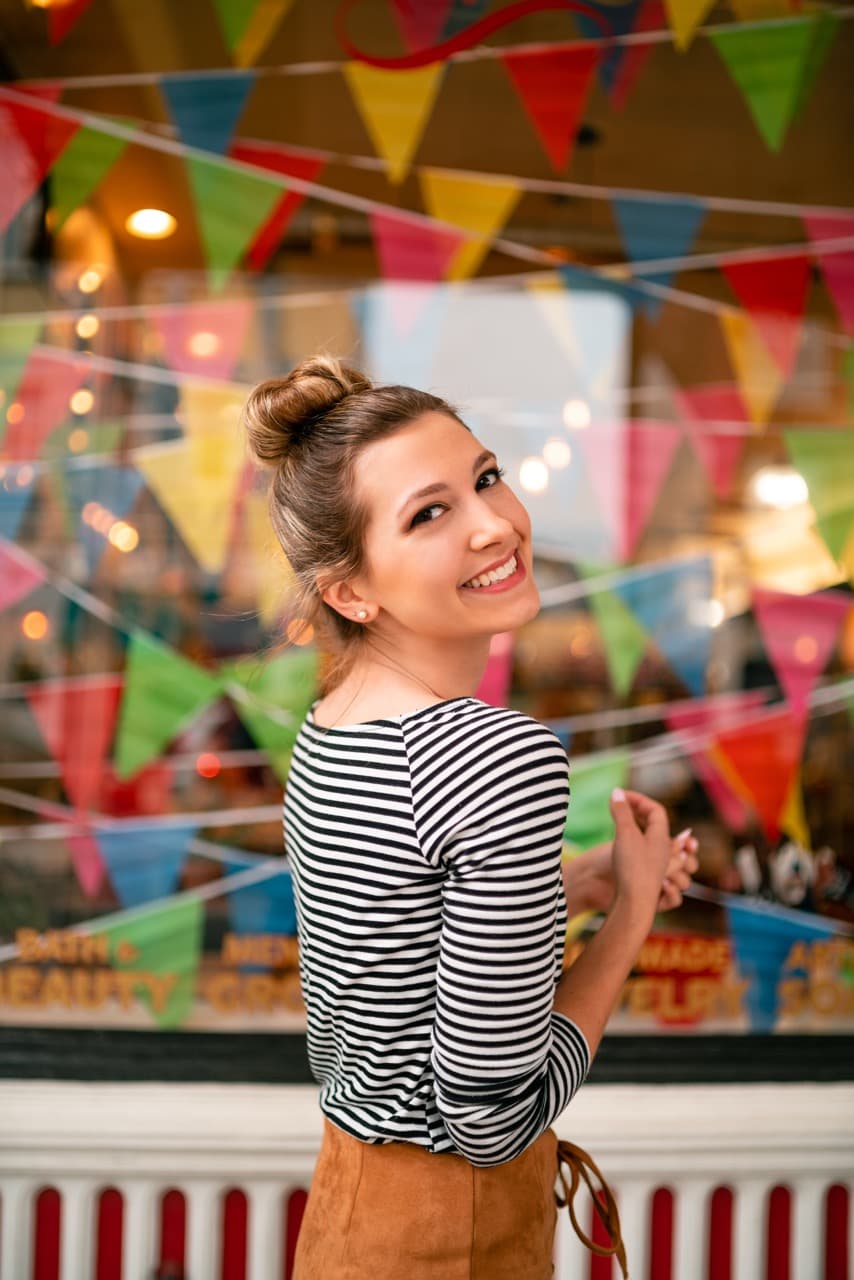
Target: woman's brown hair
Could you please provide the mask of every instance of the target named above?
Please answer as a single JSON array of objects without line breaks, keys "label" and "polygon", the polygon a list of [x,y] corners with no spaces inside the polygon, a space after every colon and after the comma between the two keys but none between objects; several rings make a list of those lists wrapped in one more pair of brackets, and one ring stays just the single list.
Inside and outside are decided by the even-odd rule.
[{"label": "woman's brown hair", "polygon": [[361,570],[367,514],[355,495],[354,464],[362,449],[428,412],[440,412],[460,420],[456,408],[435,395],[406,386],[373,384],[363,373],[328,355],[316,355],[300,363],[287,376],[263,381],[251,393],[242,413],[254,459],[273,471],[269,492],[269,507],[272,525],[297,581],[290,606],[294,615],[316,628],[320,641],[331,651],[324,682],[329,688],[341,678],[365,633],[363,627],[338,613],[321,599],[321,592],[333,583],[353,576]]}]

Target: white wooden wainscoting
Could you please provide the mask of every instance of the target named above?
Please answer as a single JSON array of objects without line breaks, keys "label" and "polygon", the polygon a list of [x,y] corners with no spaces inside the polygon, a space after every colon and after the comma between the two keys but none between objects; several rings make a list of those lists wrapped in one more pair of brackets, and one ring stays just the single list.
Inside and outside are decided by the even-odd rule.
[{"label": "white wooden wainscoting", "polygon": [[[0,1280],[32,1280],[34,1198],[43,1187],[56,1188],[62,1200],[60,1280],[92,1280],[95,1244],[95,1201],[102,1188],[113,1187],[123,1195],[122,1280],[149,1280],[154,1273],[158,1233],[154,1219],[164,1189],[180,1188],[187,1202],[186,1267],[187,1280],[219,1280],[219,1216],[222,1193],[237,1186],[246,1194],[249,1210],[247,1280],[279,1280],[282,1275],[282,1197],[310,1183],[322,1127],[314,1089],[309,1087],[0,1081]],[[854,1085],[640,1086],[585,1086],[555,1126],[559,1134],[587,1147],[618,1194],[632,1280],[648,1280],[650,1201],[655,1188],[668,1187],[674,1196],[672,1280],[706,1280],[708,1209],[712,1191],[723,1184],[733,1191],[732,1280],[766,1280],[765,1202],[772,1187],[785,1184],[792,1194],[790,1280],[824,1280],[824,1198],[829,1185],[850,1184],[854,1167]],[[585,1280],[590,1260],[562,1213],[556,1245],[555,1280]]]}]

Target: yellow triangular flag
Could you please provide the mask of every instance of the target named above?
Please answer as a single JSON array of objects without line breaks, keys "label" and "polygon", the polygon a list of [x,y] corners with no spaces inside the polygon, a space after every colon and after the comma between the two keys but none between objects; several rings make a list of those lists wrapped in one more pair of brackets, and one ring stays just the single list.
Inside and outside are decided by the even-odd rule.
[{"label": "yellow triangular flag", "polygon": [[445,274],[448,280],[462,280],[474,274],[489,250],[491,241],[508,218],[520,194],[520,188],[517,183],[484,181],[477,179],[459,178],[441,171],[424,168],[420,173],[423,196],[427,210],[434,218],[453,224],[479,238],[463,243],[451,259]]},{"label": "yellow triangular flag", "polygon": [[784,383],[784,377],[764,342],[756,325],[745,313],[727,309],[720,314],[721,327],[738,384],[752,422],[758,426],[766,423]]},{"label": "yellow triangular flag", "polygon": [[560,348],[568,357],[574,366],[580,366],[582,355],[571,320],[567,297],[566,286],[560,277],[553,275],[525,282],[524,286],[540,310]]},{"label": "yellow triangular flag", "polygon": [[800,774],[795,778],[782,813],[780,817],[780,827],[786,834],[803,848],[811,851],[810,834],[805,815]]},{"label": "yellow triangular flag", "polygon": [[[240,419],[243,405],[246,399],[246,389],[236,387],[221,388],[187,381],[181,388],[180,415],[186,437],[191,447],[191,458],[198,473],[205,480],[211,477],[215,484],[219,477],[227,475],[239,479],[243,463],[247,456],[245,438]],[[226,453],[221,453],[224,441]]]},{"label": "yellow triangular flag", "polygon": [[244,33],[232,51],[232,55],[236,65],[243,68],[247,68],[254,64],[258,56],[271,37],[275,29],[292,6],[294,0],[259,0]]},{"label": "yellow triangular flag", "polygon": [[244,534],[251,558],[251,570],[256,586],[258,615],[265,627],[271,627],[281,616],[289,593],[295,581],[293,571],[276,537],[270,520],[267,497],[262,494],[251,492],[246,497],[244,505]]},{"label": "yellow triangular flag", "polygon": [[344,68],[344,73],[364,124],[376,150],[386,160],[388,181],[399,184],[406,177],[413,156],[427,123],[437,95],[445,64],[437,63],[413,70],[393,71],[376,68],[357,62],[348,62]]},{"label": "yellow triangular flag", "polygon": [[676,48],[683,52],[692,41],[695,31],[712,6],[713,0],[665,0],[665,5]]}]

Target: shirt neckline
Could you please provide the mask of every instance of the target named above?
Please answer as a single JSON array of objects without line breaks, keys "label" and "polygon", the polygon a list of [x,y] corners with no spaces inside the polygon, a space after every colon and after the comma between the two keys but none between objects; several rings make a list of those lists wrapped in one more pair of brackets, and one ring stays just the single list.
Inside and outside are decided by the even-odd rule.
[{"label": "shirt neckline", "polygon": [[468,695],[461,695],[453,698],[446,699],[397,715],[377,719],[327,727],[318,723],[315,718],[314,710],[321,699],[316,699],[311,705],[306,715],[306,719],[314,729],[323,734],[345,732],[381,726],[398,726],[401,721],[426,714],[458,703],[465,702],[476,703],[480,700]]}]

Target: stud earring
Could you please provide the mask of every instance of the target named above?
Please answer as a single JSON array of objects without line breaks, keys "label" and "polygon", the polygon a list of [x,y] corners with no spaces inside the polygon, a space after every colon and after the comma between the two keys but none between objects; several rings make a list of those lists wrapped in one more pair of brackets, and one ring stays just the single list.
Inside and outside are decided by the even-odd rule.
[{"label": "stud earring", "polygon": [[360,609],[356,615],[360,620],[365,620],[368,616],[368,611],[364,609]]}]

